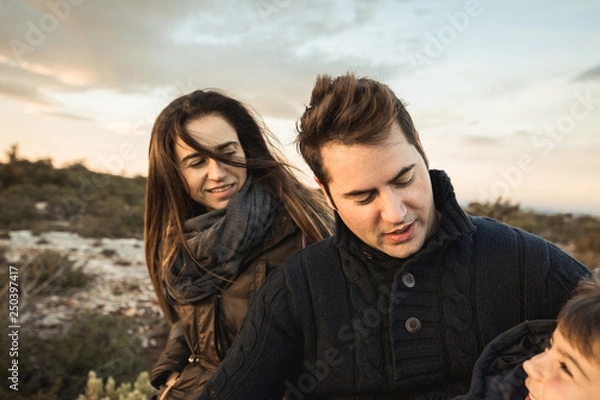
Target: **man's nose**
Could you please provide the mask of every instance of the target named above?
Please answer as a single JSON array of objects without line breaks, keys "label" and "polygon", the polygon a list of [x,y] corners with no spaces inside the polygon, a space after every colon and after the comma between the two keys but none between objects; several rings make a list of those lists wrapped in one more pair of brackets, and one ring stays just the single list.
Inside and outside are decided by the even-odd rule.
[{"label": "man's nose", "polygon": [[381,193],[380,197],[381,201],[381,214],[382,220],[392,223],[397,224],[402,222],[407,212],[407,208],[403,201],[402,197],[397,193],[390,188],[387,190]]}]

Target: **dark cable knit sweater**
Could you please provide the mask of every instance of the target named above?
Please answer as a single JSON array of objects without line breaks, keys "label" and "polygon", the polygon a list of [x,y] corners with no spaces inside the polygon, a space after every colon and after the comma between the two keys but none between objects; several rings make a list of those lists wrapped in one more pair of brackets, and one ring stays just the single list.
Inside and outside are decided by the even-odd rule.
[{"label": "dark cable knit sweater", "polygon": [[490,219],[467,216],[457,204],[450,181],[444,172],[431,170],[436,207],[442,214],[439,229],[418,253],[406,259],[393,258],[362,243],[338,218],[335,235],[296,254],[273,273],[255,296],[237,339],[215,376],[206,386],[202,399],[280,399],[283,394],[287,400],[302,399],[447,399],[468,391],[474,364],[483,347],[499,334],[526,319],[554,318],[579,280],[589,274],[589,270],[552,244],[538,237]]}]

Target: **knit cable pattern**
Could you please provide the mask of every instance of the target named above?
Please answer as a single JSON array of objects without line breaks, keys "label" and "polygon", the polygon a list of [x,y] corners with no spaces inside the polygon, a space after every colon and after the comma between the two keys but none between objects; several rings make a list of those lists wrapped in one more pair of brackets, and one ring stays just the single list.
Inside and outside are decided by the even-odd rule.
[{"label": "knit cable pattern", "polygon": [[368,270],[362,261],[352,256],[346,249],[342,249],[342,255],[343,269],[350,284],[349,291],[353,308],[356,312],[354,320],[362,324],[361,329],[356,330],[355,337],[357,341],[355,350],[356,364],[360,371],[357,384],[358,387],[383,387],[385,383],[385,378],[382,373],[385,360],[383,349],[381,326],[383,318],[379,318],[379,323],[366,326],[362,323],[365,317],[374,311],[378,313],[377,308],[378,293],[375,285],[372,284]]},{"label": "knit cable pattern", "polygon": [[450,246],[446,252],[441,286],[443,294],[442,301],[442,317],[446,327],[445,337],[446,347],[449,357],[451,371],[461,375],[468,374],[478,355],[478,347],[473,322],[473,306],[471,300],[472,273],[469,269],[471,250],[469,244],[464,240],[458,240]]}]

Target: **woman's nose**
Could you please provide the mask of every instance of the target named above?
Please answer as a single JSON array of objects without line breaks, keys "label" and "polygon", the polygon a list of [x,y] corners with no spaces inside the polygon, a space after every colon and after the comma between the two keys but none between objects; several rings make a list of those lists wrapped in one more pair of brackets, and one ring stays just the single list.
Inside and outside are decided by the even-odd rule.
[{"label": "woman's nose", "polygon": [[212,180],[218,181],[223,179],[227,174],[227,170],[224,164],[217,160],[213,159],[209,159],[208,164],[208,178]]}]

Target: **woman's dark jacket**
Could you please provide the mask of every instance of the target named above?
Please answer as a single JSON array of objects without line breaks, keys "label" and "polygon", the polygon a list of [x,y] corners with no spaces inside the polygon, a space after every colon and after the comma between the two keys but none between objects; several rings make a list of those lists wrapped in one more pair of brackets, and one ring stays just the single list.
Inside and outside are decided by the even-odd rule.
[{"label": "woman's dark jacket", "polygon": [[556,320],[533,320],[524,322],[503,333],[488,344],[478,359],[474,369],[471,388],[466,395],[457,397],[452,400],[502,400],[523,399],[529,394],[524,384],[527,375],[523,369],[523,362],[542,352],[548,346],[550,338],[556,326]]},{"label": "woman's dark jacket", "polygon": [[231,284],[202,302],[192,305],[174,305],[179,321],[173,325],[167,345],[151,372],[151,382],[154,387],[162,387],[173,370],[181,372],[176,384],[170,389],[168,399],[181,399],[191,397],[202,389],[203,385],[215,372],[237,333],[248,308],[250,298],[261,285],[268,274],[290,256],[302,248],[302,233],[285,212],[278,211],[276,218],[260,246],[252,250],[247,257],[239,274]]}]

